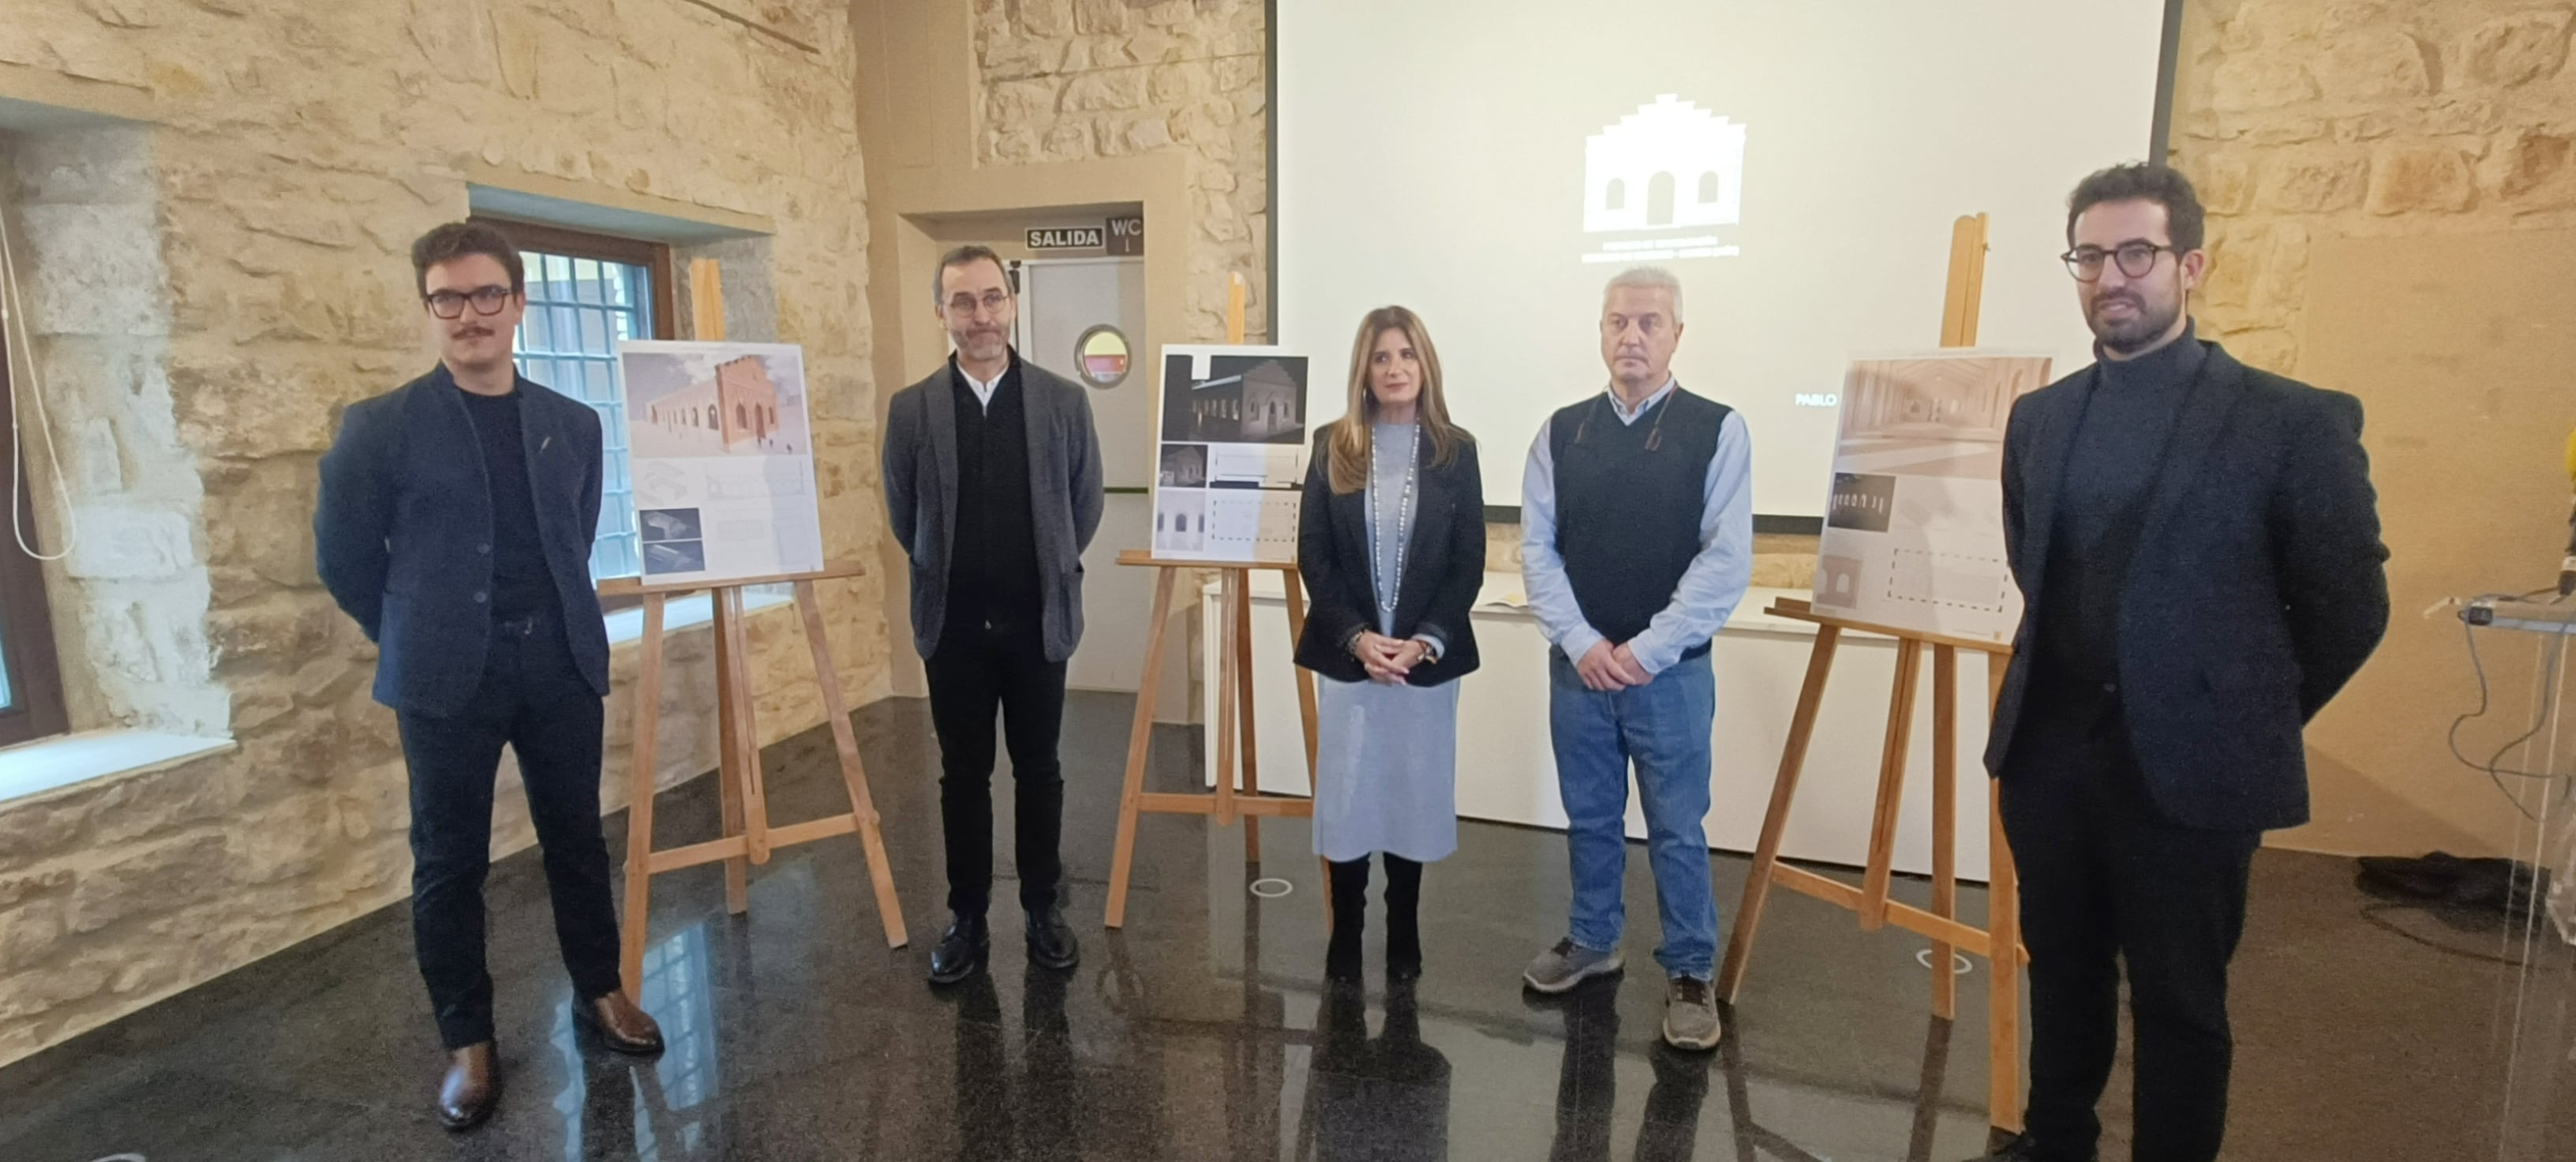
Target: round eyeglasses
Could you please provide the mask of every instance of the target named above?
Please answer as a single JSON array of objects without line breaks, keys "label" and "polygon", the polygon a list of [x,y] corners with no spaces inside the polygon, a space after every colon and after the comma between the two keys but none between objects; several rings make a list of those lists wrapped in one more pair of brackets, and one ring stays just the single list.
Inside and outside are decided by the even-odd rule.
[{"label": "round eyeglasses", "polygon": [[2078,281],[2088,283],[2100,280],[2106,261],[2114,263],[2123,275],[2130,278],[2144,277],[2153,270],[2161,254],[2170,252],[2179,253],[2170,247],[2140,241],[2126,243],[2109,250],[2091,246],[2079,246],[2059,256],[2072,276]]}]

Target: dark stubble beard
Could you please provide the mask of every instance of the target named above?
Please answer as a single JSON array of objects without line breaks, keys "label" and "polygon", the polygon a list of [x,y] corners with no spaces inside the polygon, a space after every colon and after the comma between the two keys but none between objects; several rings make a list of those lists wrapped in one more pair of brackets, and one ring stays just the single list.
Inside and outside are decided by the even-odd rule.
[{"label": "dark stubble beard", "polygon": [[2088,324],[2105,350],[2123,356],[2133,355],[2155,345],[2163,339],[2182,314],[2182,296],[2176,294],[2170,307],[2160,312],[2153,310],[2143,298],[2133,294],[2121,295],[2138,308],[2137,313],[2125,323],[2107,324],[2100,318],[2099,310],[2110,296],[2096,300],[2088,314]]}]

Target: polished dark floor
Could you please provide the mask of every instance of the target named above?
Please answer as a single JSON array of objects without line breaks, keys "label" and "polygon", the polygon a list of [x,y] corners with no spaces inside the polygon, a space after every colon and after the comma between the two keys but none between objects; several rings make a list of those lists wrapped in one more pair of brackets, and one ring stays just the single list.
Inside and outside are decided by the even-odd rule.
[{"label": "polished dark floor", "polygon": [[[672,1048],[649,1064],[616,1059],[574,1038],[534,852],[496,867],[490,891],[507,1095],[490,1126],[452,1138],[427,1110],[439,1055],[400,908],[391,908],[0,1072],[0,1159],[9,1162],[488,1159],[1502,1159],[1951,1160],[1977,1154],[1986,1140],[1983,975],[1970,976],[1956,1028],[1927,1019],[1921,942],[1785,893],[1770,908],[1746,994],[1718,1054],[1677,1055],[1656,1043],[1661,984],[1650,966],[1652,899],[1641,853],[1630,864],[1631,972],[1554,1002],[1523,995],[1516,973],[1561,927],[1567,887],[1559,835],[1470,823],[1459,854],[1425,876],[1426,977],[1412,997],[1385,996],[1375,966],[1362,1009],[1328,1004],[1320,988],[1322,901],[1302,822],[1266,825],[1267,868],[1296,886],[1284,899],[1251,897],[1240,833],[1173,816],[1145,820],[1128,926],[1114,935],[1099,926],[1130,700],[1077,693],[1068,712],[1066,853],[1084,962],[1065,976],[1027,970],[1009,890],[998,891],[991,975],[937,994],[920,977],[941,923],[934,752],[924,703],[890,700],[856,715],[914,936],[911,948],[885,949],[855,840],[796,848],[755,872],[748,917],[726,917],[714,868],[658,878],[645,995]],[[2497,962],[2525,948],[2496,921],[2391,908],[2356,893],[2342,860],[2267,852],[2257,863],[2255,914],[2237,974],[2238,1062],[2231,1159],[2560,1159],[2576,1153],[2576,959],[2551,949],[2528,971]],[[826,814],[839,796],[828,735],[816,730],[765,754],[777,819]],[[714,834],[713,787],[704,779],[664,798],[663,846]],[[1193,734],[1170,729],[1157,749],[1157,782],[1187,786]],[[1719,891],[1731,918],[1744,861],[1718,860]],[[2127,1122],[2125,1065],[2107,1104],[2113,1125]]]}]

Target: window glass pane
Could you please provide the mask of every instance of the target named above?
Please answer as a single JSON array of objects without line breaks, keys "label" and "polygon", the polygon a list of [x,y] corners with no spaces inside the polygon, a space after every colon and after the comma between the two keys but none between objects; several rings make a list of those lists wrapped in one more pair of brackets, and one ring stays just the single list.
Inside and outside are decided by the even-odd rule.
[{"label": "window glass pane", "polygon": [[606,301],[599,261],[581,258],[574,260],[575,297],[581,302],[597,304]]},{"label": "window glass pane", "polygon": [[530,309],[524,316],[517,341],[517,349],[524,352],[550,350],[549,312],[539,309]]},{"label": "window glass pane", "polygon": [[[0,664],[0,709],[11,708],[15,706],[12,687],[9,681],[6,666]],[[5,642],[0,642],[0,656],[5,656]]]},{"label": "window glass pane", "polygon": [[529,250],[522,255],[529,271],[530,311],[516,338],[523,375],[597,409],[603,426],[602,505],[599,535],[593,547],[592,566],[594,578],[633,575],[638,571],[637,540],[631,520],[631,485],[622,410],[617,401],[614,353],[617,340],[650,337],[651,270],[647,266]]}]

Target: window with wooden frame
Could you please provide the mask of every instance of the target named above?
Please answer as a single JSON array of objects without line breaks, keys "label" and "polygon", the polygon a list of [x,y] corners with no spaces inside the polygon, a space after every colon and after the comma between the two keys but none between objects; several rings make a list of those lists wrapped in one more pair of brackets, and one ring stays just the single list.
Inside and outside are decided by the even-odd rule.
[{"label": "window with wooden frame", "polygon": [[[11,745],[66,732],[68,721],[41,564],[27,549],[40,549],[24,463],[12,455],[10,500],[14,513],[14,535],[0,541],[0,745]],[[12,353],[6,333],[0,333],[0,421],[14,433],[17,425]]]},{"label": "window with wooden frame", "polygon": [[[639,532],[634,527],[625,419],[616,388],[616,342],[621,339],[666,339],[674,337],[676,292],[670,248],[664,244],[505,220],[487,220],[519,246],[525,269],[527,311],[513,341],[520,374],[596,409],[603,424],[604,465],[599,531],[592,550],[592,580],[636,575],[640,570]],[[636,603],[632,598],[610,602],[617,607]]]}]

